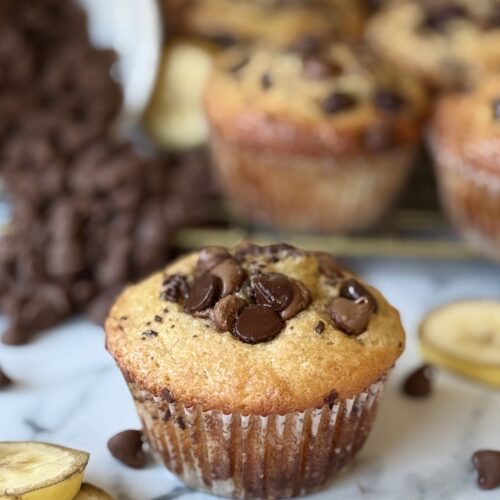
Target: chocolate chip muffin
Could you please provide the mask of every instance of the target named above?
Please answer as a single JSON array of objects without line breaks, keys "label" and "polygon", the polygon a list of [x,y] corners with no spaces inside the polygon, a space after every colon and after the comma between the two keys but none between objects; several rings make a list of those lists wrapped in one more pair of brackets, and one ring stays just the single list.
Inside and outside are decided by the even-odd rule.
[{"label": "chocolate chip muffin", "polygon": [[288,245],[260,246],[244,243],[231,251],[217,246],[183,257],[146,281],[127,289],[116,302],[106,323],[107,347],[123,373],[134,398],[148,441],[170,470],[191,486],[214,494],[240,498],[278,498],[299,495],[318,489],[331,475],[350,463],[363,444],[371,427],[386,376],[403,350],[404,336],[398,312],[375,290],[340,268],[330,254],[301,251]]},{"label": "chocolate chip muffin", "polygon": [[340,36],[350,38],[359,38],[362,33],[363,23],[363,9],[354,2],[346,2],[342,0],[196,0],[162,0],[167,28],[170,32],[186,36],[195,36],[211,40],[223,47],[257,42],[282,46],[286,46],[300,38],[311,34],[320,37]]},{"label": "chocolate chip muffin", "polygon": [[393,3],[390,7],[376,16],[368,26],[368,38],[380,55],[401,69],[424,81],[433,89],[449,89],[466,86],[486,73],[500,69],[500,0],[409,0]]},{"label": "chocolate chip muffin", "polygon": [[425,105],[425,95],[417,84],[396,74],[369,55],[365,49],[341,43],[325,44],[309,38],[308,43],[297,44],[292,50],[273,50],[261,48],[252,52],[232,52],[220,61],[208,82],[205,94],[205,106],[211,130],[212,151],[222,186],[236,210],[255,222],[287,229],[327,231],[350,231],[364,229],[377,223],[397,199],[410,172],[420,132],[420,124]]},{"label": "chocolate chip muffin", "polygon": [[473,91],[451,95],[441,99],[438,105],[429,136],[432,151],[436,161],[436,171],[439,182],[442,202],[460,233],[471,242],[491,255],[500,258],[500,76],[496,75],[490,77],[477,86]]}]

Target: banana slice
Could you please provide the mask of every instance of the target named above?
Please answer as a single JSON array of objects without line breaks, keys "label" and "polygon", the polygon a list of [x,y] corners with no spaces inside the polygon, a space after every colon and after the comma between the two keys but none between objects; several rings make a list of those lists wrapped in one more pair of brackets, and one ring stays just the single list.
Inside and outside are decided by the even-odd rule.
[{"label": "banana slice", "polygon": [[102,490],[88,483],[83,483],[79,493],[77,495],[74,500],[114,500],[111,496]]},{"label": "banana slice", "polygon": [[500,388],[500,302],[491,300],[467,300],[449,304],[433,311],[422,322],[419,335],[422,354],[427,361],[433,364],[453,371],[481,382],[495,386]]},{"label": "banana slice", "polygon": [[31,442],[2,442],[0,446],[0,500],[72,500],[80,489],[85,468],[88,462],[89,454],[84,452],[45,443]]}]

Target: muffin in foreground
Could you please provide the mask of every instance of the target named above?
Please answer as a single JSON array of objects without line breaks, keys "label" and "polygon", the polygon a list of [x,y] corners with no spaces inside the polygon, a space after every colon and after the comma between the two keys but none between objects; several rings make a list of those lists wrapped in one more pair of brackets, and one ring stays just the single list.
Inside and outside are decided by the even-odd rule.
[{"label": "muffin in foreground", "polygon": [[490,256],[500,259],[500,76],[496,75],[485,80],[472,91],[448,96],[439,101],[429,135],[430,143],[435,162],[442,202],[457,230],[469,241]]},{"label": "muffin in foreground", "polygon": [[205,106],[211,131],[211,146],[215,164],[223,189],[228,196],[234,209],[257,223],[285,229],[323,231],[352,231],[365,229],[378,223],[399,197],[410,172],[420,133],[420,124],[425,108],[425,97],[419,85],[393,72],[363,50],[341,43],[332,44],[310,39],[308,43],[297,44],[290,50],[276,51],[263,48],[250,52],[232,52],[220,60],[210,78],[205,91]]},{"label": "muffin in foreground", "polygon": [[305,252],[286,245],[262,247],[246,243],[231,251],[218,247],[210,247],[184,257],[142,283],[127,289],[116,302],[106,323],[107,347],[124,375],[133,396],[150,446],[160,455],[168,469],[194,488],[220,495],[238,498],[276,498],[300,495],[320,488],[329,477],[350,463],[363,444],[372,425],[386,376],[403,350],[404,335],[398,312],[374,289],[365,285],[340,268],[330,254]]},{"label": "muffin in foreground", "polygon": [[500,2],[496,0],[434,0],[430,1],[414,0],[401,0],[392,4],[372,19],[367,30],[367,38],[380,55],[401,70],[425,82],[431,89],[446,90],[463,87],[477,80],[486,74],[500,69]]}]

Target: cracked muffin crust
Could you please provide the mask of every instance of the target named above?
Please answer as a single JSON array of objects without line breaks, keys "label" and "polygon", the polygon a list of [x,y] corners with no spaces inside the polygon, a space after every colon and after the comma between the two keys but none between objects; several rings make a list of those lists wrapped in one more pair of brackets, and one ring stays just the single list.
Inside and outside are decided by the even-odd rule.
[{"label": "cracked muffin crust", "polygon": [[408,0],[394,3],[373,18],[368,27],[368,39],[382,57],[428,84],[432,88],[441,89],[460,88],[474,82],[486,73],[500,69],[500,2],[496,0]]},{"label": "cracked muffin crust", "polygon": [[316,38],[306,38],[287,50],[257,49],[251,51],[235,51],[222,58],[209,80],[205,93],[205,106],[211,130],[212,149],[222,185],[236,209],[262,223],[293,229],[342,230],[357,230],[373,225],[382,217],[398,196],[410,170],[413,154],[419,139],[420,125],[426,106],[426,99],[420,85],[397,74],[374,58],[365,49],[342,43],[327,44]]}]

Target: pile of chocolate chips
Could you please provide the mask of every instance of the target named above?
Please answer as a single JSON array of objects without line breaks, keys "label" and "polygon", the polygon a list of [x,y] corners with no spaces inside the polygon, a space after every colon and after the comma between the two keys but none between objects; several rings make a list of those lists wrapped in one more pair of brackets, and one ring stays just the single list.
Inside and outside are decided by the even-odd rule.
[{"label": "pile of chocolate chips", "polygon": [[[217,329],[222,332],[228,331],[243,342],[251,344],[267,342],[275,338],[283,329],[286,321],[291,319],[309,306],[311,302],[310,292],[301,282],[279,273],[266,273],[262,271],[262,261],[274,262],[289,255],[300,255],[300,251],[288,245],[274,245],[263,247],[251,244],[246,244],[235,250],[234,257],[223,247],[209,247],[200,251],[194,279],[191,283],[187,276],[177,274],[165,276],[159,298],[182,304],[185,312],[194,316],[212,319]],[[355,336],[365,331],[373,313],[377,311],[377,303],[371,294],[359,283],[352,279],[343,280],[342,273],[333,257],[326,253],[316,253],[319,271],[329,284],[336,287],[340,285],[340,296],[333,299],[327,311],[334,325],[347,334]],[[315,326],[316,333],[321,334],[325,324]],[[257,254],[264,255],[266,259],[256,260],[250,257]]]},{"label": "pile of chocolate chips", "polygon": [[97,322],[102,321],[112,300],[127,282],[143,277],[167,261],[173,232],[179,225],[193,220],[201,214],[201,207],[192,201],[203,199],[206,182],[205,167],[196,155],[180,159],[141,157],[128,142],[117,143],[109,137],[109,129],[121,106],[121,90],[109,75],[115,56],[112,52],[93,49],[88,39],[85,15],[74,3],[66,0],[39,0],[29,4],[0,0],[0,85],[0,173],[12,204],[12,219],[9,231],[0,241],[0,311],[8,316],[10,325],[2,337],[5,344],[22,344],[38,331],[54,326],[73,313],[84,312]]}]

